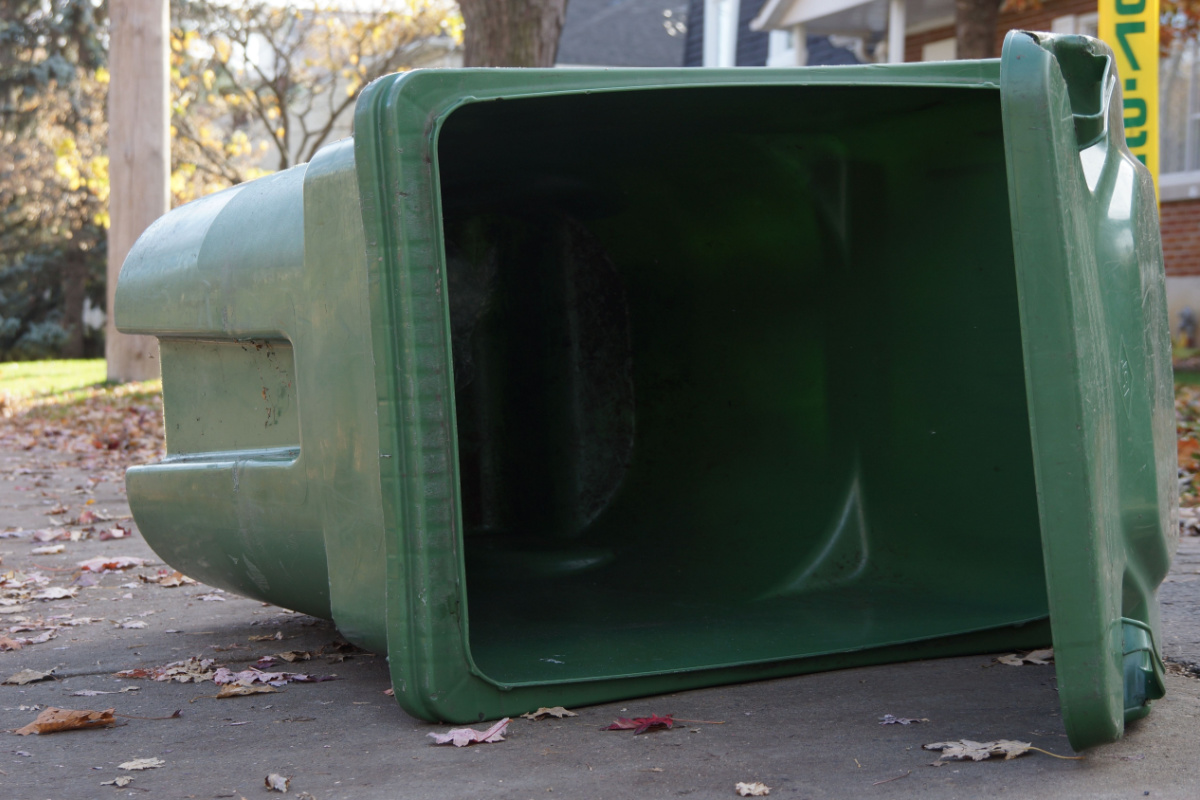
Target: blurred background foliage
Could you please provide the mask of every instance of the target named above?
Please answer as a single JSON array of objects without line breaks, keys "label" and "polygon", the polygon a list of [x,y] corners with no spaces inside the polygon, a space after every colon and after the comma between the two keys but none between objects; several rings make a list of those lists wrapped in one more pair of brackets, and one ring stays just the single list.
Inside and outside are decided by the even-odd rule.
[{"label": "blurred background foliage", "polygon": [[[289,0],[235,4],[208,0],[171,0],[170,60],[173,204],[177,205],[273,171],[309,161],[321,146],[350,134],[354,104],[362,87],[377,77],[421,65],[462,43],[462,21],[454,0],[401,0],[358,6],[349,0],[326,6]],[[0,0],[0,361],[102,356],[108,214],[107,99],[108,0]]]}]

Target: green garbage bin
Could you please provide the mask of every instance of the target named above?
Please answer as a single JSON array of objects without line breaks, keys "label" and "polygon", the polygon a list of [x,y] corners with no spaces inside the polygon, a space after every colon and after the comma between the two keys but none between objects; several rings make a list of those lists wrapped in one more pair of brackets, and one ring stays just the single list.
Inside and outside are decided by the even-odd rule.
[{"label": "green garbage bin", "polygon": [[161,343],[168,457],[128,471],[128,497],[145,539],[169,563],[204,582],[333,620],[348,639],[388,656],[397,701],[420,718],[458,722],[757,678],[922,657],[1054,644],[1065,723],[1075,748],[1114,739],[1164,691],[1155,590],[1167,571],[1176,535],[1172,392],[1162,266],[1153,182],[1124,146],[1121,91],[1107,46],[1085,37],[1010,33],[1000,61],[773,70],[475,70],[416,72],[375,81],[358,100],[355,138],[325,147],[312,162],[194,202],[163,217],[140,239],[120,273],[115,312],[122,331],[156,335]]}]

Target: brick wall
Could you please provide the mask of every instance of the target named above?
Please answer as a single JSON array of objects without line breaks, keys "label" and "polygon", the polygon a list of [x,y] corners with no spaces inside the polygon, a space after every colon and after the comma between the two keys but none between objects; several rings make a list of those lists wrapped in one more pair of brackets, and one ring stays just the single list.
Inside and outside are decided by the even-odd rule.
[{"label": "brick wall", "polygon": [[[1054,18],[1070,14],[1082,15],[1096,12],[1097,8],[1095,0],[1046,0],[1041,8],[1024,12],[1001,13],[998,21],[995,55],[999,57],[1004,37],[1008,31],[1015,29],[1049,31]],[[920,61],[923,45],[955,36],[953,24],[906,37],[905,62]]]},{"label": "brick wall", "polygon": [[1162,203],[1160,207],[1160,219],[1164,259],[1167,274],[1173,276],[1200,275],[1200,199],[1190,199]]}]

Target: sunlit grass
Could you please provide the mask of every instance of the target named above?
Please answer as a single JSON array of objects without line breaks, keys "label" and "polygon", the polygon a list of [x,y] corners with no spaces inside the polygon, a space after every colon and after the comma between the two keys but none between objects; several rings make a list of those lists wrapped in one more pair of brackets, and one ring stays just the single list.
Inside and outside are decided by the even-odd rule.
[{"label": "sunlit grass", "polygon": [[20,414],[51,419],[67,416],[80,407],[91,402],[107,400],[121,406],[155,401],[161,393],[161,380],[117,384],[106,382],[106,365],[103,359],[14,362],[0,363],[0,408],[6,416]]},{"label": "sunlit grass", "polygon": [[78,359],[76,360],[32,361],[0,363],[0,393],[16,401],[104,383],[106,379],[106,368],[104,359]]}]

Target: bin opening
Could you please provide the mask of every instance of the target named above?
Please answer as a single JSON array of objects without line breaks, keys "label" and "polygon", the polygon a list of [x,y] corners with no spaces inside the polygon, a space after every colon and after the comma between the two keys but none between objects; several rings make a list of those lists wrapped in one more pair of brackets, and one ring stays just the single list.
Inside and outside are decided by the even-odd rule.
[{"label": "bin opening", "polygon": [[468,103],[444,119],[437,148],[453,368],[470,650],[483,674],[505,684],[605,678],[842,652],[1018,624],[1048,615],[1026,398],[998,90],[975,88],[742,86],[650,89]]}]

